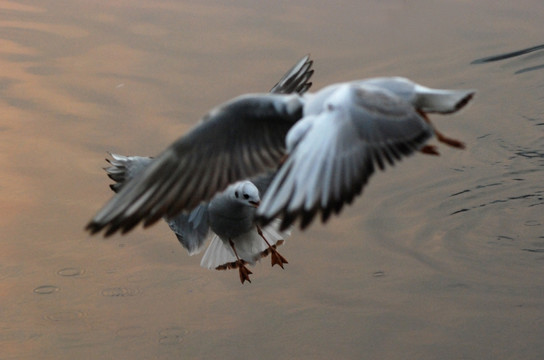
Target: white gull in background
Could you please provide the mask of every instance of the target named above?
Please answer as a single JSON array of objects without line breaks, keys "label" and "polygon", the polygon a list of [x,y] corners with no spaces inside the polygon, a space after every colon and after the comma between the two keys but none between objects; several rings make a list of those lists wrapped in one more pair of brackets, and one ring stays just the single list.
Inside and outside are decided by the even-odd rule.
[{"label": "white gull in background", "polygon": [[456,148],[465,148],[462,142],[448,137],[435,129],[427,115],[428,113],[451,114],[464,107],[472,98],[475,92],[471,90],[451,90],[433,89],[419,85],[405,78],[392,77],[370,79],[331,85],[312,95],[306,96],[303,107],[303,118],[290,129],[286,139],[288,155],[267,191],[257,212],[257,216],[262,224],[266,224],[279,215],[283,217],[281,229],[286,228],[299,218],[301,230],[309,225],[317,213],[321,213],[322,222],[326,222],[331,213],[338,213],[346,203],[351,203],[356,195],[360,194],[376,167],[383,171],[387,163],[391,165],[418,150],[426,154],[439,155],[437,147],[425,144],[434,134],[438,141]]},{"label": "white gull in background", "polygon": [[[209,203],[202,203],[189,213],[182,213],[170,218],[164,218],[180,242],[192,256],[202,250],[207,239],[212,239],[203,257],[200,265],[210,269],[225,269],[238,268],[241,282],[247,281],[251,282],[249,276],[252,272],[244,265],[248,263],[254,265],[261,257],[271,254],[271,264],[282,267],[287,261],[276,249],[291,232],[279,230],[279,219],[262,228],[254,222],[256,209],[275,172],[270,172],[252,179],[240,181],[229,186],[224,192],[216,194]],[[112,166],[105,168],[109,177],[117,183],[109,185],[114,192],[119,192],[126,183],[139,176],[155,160],[149,157],[112,155],[112,160],[106,159]],[[313,73],[311,60],[306,56],[290,69],[272,89],[271,93],[304,93],[311,85],[310,79]]]},{"label": "white gull in background", "polygon": [[107,236],[118,231],[127,232],[142,221],[145,227],[152,224],[164,216],[171,218],[183,211],[189,211],[235,182],[281,166],[256,211],[260,224],[268,224],[279,215],[282,219],[281,229],[285,229],[299,218],[301,228],[307,227],[319,212],[325,222],[332,213],[338,213],[346,203],[350,203],[361,191],[376,168],[382,169],[417,151],[438,156],[437,146],[425,145],[434,134],[438,141],[457,148],[464,148],[463,143],[447,137],[435,129],[428,117],[429,113],[450,114],[464,107],[474,95],[473,90],[450,90],[432,89],[399,77],[386,77],[347,82],[328,86],[313,94],[252,94],[240,96],[215,108],[204,117],[202,122],[171,145],[148,166],[139,177],[130,182],[96,214],[86,228],[93,234],[104,229]]}]

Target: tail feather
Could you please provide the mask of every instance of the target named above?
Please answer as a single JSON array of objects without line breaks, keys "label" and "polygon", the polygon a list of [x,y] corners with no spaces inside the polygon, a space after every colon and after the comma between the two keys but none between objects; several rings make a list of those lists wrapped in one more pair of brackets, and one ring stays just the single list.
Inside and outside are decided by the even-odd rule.
[{"label": "tail feather", "polygon": [[[229,243],[214,235],[208,247],[201,260],[201,266],[205,268],[223,270],[237,267],[235,254]],[[237,253],[244,262],[253,265],[263,257],[267,256],[269,252],[268,246],[255,229],[243,235],[233,239]],[[282,244],[286,238],[290,235],[290,230],[280,231],[280,225],[281,221],[275,218],[271,223],[262,229],[263,234],[270,245],[276,247]]]},{"label": "tail feather", "polygon": [[212,269],[219,269],[223,266],[225,266],[221,269],[232,268],[236,266],[227,266],[230,264],[234,264],[237,260],[233,251],[229,245],[224,243],[217,235],[214,235],[212,239],[201,260],[200,265],[205,268]]},{"label": "tail feather", "polygon": [[417,97],[415,106],[425,112],[447,114],[455,112],[461,109],[471,100],[475,93],[475,90],[452,90],[432,89],[420,85],[416,85],[416,91]]}]

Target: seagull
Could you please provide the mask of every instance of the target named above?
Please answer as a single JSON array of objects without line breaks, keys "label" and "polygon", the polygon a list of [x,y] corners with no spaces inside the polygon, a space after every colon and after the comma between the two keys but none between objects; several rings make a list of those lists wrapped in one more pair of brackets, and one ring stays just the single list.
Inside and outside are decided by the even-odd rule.
[{"label": "seagull", "polygon": [[288,227],[299,218],[301,230],[306,228],[313,220],[317,213],[321,212],[321,220],[324,224],[332,213],[338,214],[345,204],[350,204],[356,196],[360,194],[377,167],[382,170],[417,151],[431,155],[439,155],[437,146],[425,144],[434,134],[438,141],[455,148],[464,149],[465,143],[446,136],[435,128],[428,117],[428,113],[451,114],[463,108],[476,93],[472,90],[446,90],[429,88],[400,77],[389,77],[334,84],[308,96],[303,108],[303,118],[292,127],[286,137],[286,151],[288,155],[270,185],[257,212],[257,217],[261,224],[267,224],[280,214],[283,218],[280,230]]},{"label": "seagull", "polygon": [[[224,191],[218,194],[208,203],[202,203],[189,213],[182,213],[172,218],[165,220],[183,247],[192,255],[200,253],[207,240],[211,238],[210,244],[205,252],[201,262],[201,266],[210,269],[224,270],[238,268],[241,282],[250,281],[249,275],[253,273],[244,265],[248,264],[255,265],[256,261],[270,254],[272,266],[278,265],[282,268],[289,262],[276,250],[290,234],[290,230],[284,231],[279,230],[280,220],[276,219],[269,225],[262,227],[255,222],[255,214],[261,199],[260,194],[264,194],[275,173],[273,171],[250,180],[240,181],[231,185]],[[125,182],[139,176],[142,171],[153,162],[153,158],[137,156],[126,156],[115,154],[110,154],[112,159],[106,159],[111,166],[105,168],[108,176],[117,182],[109,186],[116,193],[121,189]]]},{"label": "seagull", "polygon": [[474,90],[450,90],[429,88],[402,77],[383,77],[333,84],[314,93],[296,94],[246,94],[233,99],[211,110],[199,124],[167,148],[143,171],[142,175],[130,182],[97,213],[87,226],[87,230],[94,234],[104,229],[106,237],[118,231],[125,233],[141,222],[147,227],[163,217],[171,218],[183,211],[190,211],[233,183],[279,167],[256,212],[258,224],[265,225],[277,217],[282,217],[280,229],[285,229],[299,219],[301,229],[306,228],[319,212],[324,223],[332,213],[337,214],[359,194],[377,167],[381,170],[418,151],[432,155],[439,155],[437,146],[426,144],[434,135],[439,142],[460,149],[464,148],[464,144],[439,132],[432,123],[428,115],[433,113],[450,114],[462,109],[474,96]]},{"label": "seagull", "polygon": [[[288,262],[276,249],[290,234],[290,230],[279,231],[279,219],[270,224],[262,227],[255,223],[255,213],[261,198],[274,175],[272,171],[255,178],[234,183],[224,191],[215,195],[210,202],[200,204],[189,213],[182,213],[170,218],[164,218],[183,246],[191,256],[201,251],[207,239],[211,237],[211,241],[201,261],[203,267],[220,270],[238,268],[242,284],[246,281],[251,282],[249,276],[252,272],[244,265],[249,264],[254,265],[257,260],[270,254],[272,266],[279,265],[282,269]],[[116,182],[109,186],[116,194],[130,181],[139,177],[144,170],[153,163],[154,159],[150,157],[132,156],[124,156],[110,153],[111,159],[106,159],[111,166],[105,168],[107,175]],[[288,71],[272,89],[270,93],[304,93],[311,87],[309,80],[313,74],[312,62],[307,55]]]}]

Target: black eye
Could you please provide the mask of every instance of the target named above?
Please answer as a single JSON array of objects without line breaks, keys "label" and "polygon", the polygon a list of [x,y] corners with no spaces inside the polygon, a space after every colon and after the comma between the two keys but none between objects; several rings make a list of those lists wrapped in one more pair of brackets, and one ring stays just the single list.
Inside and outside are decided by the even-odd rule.
[{"label": "black eye", "polygon": [[238,198],[239,196],[237,191],[235,191],[235,197]]},{"label": "black eye", "polygon": [[248,199],[249,197],[249,195],[247,194],[245,194],[243,195],[244,199]]}]

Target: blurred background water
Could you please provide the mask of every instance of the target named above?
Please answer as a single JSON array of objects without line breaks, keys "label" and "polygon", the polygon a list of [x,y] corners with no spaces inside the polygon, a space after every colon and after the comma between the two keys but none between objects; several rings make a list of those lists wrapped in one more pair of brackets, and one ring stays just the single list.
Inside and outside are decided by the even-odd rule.
[{"label": "blurred background water", "polygon": [[[544,62],[544,50],[485,64],[471,64],[472,60],[542,44],[543,1],[534,0],[509,1],[398,0],[388,1],[166,1],[0,0],[0,302],[0,359],[231,359],[235,358],[294,359],[541,359],[544,355]],[[252,285],[240,285],[237,272],[210,271],[199,267],[200,256],[188,257],[165,224],[108,239],[87,236],[82,227],[111,195],[104,171],[106,151],[129,155],[155,155],[198,121],[210,108],[241,93],[267,91],[293,63],[308,52],[315,61],[314,90],[334,82],[384,75],[402,75],[432,87],[478,89],[474,103],[462,113],[433,120],[441,130],[468,143],[465,152],[441,147],[441,158],[417,155],[373,177],[361,198],[325,226],[316,223],[306,233],[295,230],[280,252],[290,261],[285,270],[270,267],[268,258],[255,267]]]}]

